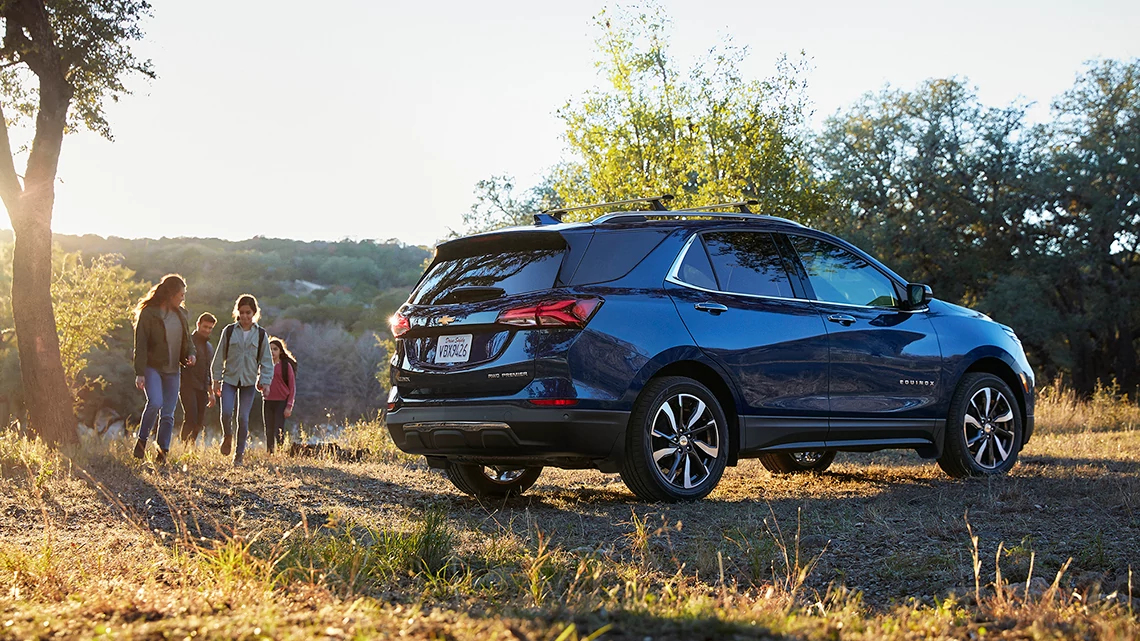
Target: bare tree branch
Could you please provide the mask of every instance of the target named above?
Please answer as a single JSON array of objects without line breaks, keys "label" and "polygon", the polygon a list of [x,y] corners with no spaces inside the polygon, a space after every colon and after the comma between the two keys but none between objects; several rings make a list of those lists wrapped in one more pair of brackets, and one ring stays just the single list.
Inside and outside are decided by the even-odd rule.
[{"label": "bare tree branch", "polygon": [[9,212],[16,212],[15,202],[23,192],[15,168],[11,148],[7,123],[3,110],[4,105],[0,104],[0,142],[0,196]]}]

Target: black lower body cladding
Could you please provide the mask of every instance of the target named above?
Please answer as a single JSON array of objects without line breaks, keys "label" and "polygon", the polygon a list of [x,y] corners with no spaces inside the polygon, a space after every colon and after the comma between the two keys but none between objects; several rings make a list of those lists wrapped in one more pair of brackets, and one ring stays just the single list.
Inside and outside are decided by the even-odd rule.
[{"label": "black lower body cladding", "polygon": [[433,459],[487,464],[536,465],[570,468],[597,468],[606,471],[616,471],[623,450],[622,444],[630,413],[621,411],[566,408],[538,408],[509,404],[498,404],[450,406],[445,404],[429,405],[404,405],[386,414],[386,424],[396,445],[407,453],[427,456],[430,463]]}]

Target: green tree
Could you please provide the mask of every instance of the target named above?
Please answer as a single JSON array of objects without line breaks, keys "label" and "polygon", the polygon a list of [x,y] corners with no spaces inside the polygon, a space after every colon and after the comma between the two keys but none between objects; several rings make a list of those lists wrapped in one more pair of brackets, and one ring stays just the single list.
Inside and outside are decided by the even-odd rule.
[{"label": "green tree", "polygon": [[773,77],[762,80],[745,80],[739,66],[748,52],[727,42],[711,49],[705,59],[682,73],[669,48],[670,20],[661,8],[652,5],[646,13],[601,13],[596,20],[599,30],[597,67],[608,84],[588,92],[582,100],[566,105],[559,113],[566,125],[565,137],[573,159],[555,168],[555,191],[570,205],[669,193],[678,195],[674,205],[680,207],[747,198],[759,199],[761,212],[810,220],[820,205],[809,164],[804,161],[806,62],[780,58]]},{"label": "green tree", "polygon": [[[77,424],[62,362],[51,297],[52,271],[52,245],[51,222],[57,169],[64,132],[84,127],[110,138],[110,130],[103,111],[103,101],[127,94],[123,79],[135,72],[153,78],[150,62],[137,59],[129,45],[143,37],[138,21],[150,12],[149,4],[141,0],[6,0],[0,4],[3,38],[0,53],[0,193],[16,236],[13,260],[12,303],[19,348],[26,407],[32,429],[52,443],[77,441]],[[34,131],[22,180],[16,170],[9,130],[23,119],[34,119]]]},{"label": "green tree", "polygon": [[832,194],[832,207],[819,225],[866,248],[911,280],[929,283],[940,298],[974,305],[997,275],[1008,273],[1017,259],[1024,258],[1033,247],[1027,212],[1041,209],[1034,137],[1024,121],[1024,110],[1017,106],[1001,109],[984,107],[968,85],[957,79],[929,80],[912,93],[890,89],[867,95],[849,110],[828,120],[817,144],[820,168]]},{"label": "green tree", "polygon": [[1064,337],[1071,351],[1070,362],[1076,387],[1090,392],[1098,381],[1107,383],[1113,378],[1128,390],[1140,385],[1140,187],[1140,59],[1127,62],[1106,60],[1089,63],[1074,86],[1053,103],[1054,121],[1048,128],[1049,163],[1044,186],[1048,204],[1041,216],[1039,249],[1043,259],[1039,272],[1049,274],[1054,294],[1048,299],[1067,320]]},{"label": "green tree", "polygon": [[[748,52],[727,42],[712,48],[704,59],[683,72],[669,50],[670,20],[660,7],[652,4],[645,12],[605,11],[596,17],[598,69],[605,82],[557,112],[564,123],[568,158],[554,167],[540,187],[515,197],[511,179],[499,176],[478,183],[472,213],[464,218],[470,232],[515,224],[530,224],[529,213],[549,207],[577,205],[673,193],[675,208],[750,198],[759,199],[761,212],[810,221],[824,210],[824,201],[806,154],[806,60],[779,59],[773,76],[763,80],[744,79],[740,67]],[[590,210],[567,219],[592,219],[605,211]]]},{"label": "green tree", "polygon": [[132,306],[145,290],[145,285],[134,279],[134,273],[120,264],[123,257],[114,255],[102,255],[85,262],[81,254],[62,255],[57,262],[56,275],[51,287],[65,379],[74,396],[83,389],[100,383],[100,376],[82,377],[81,373],[87,366],[87,356],[92,350],[107,347],[107,338],[114,330],[130,322]]}]

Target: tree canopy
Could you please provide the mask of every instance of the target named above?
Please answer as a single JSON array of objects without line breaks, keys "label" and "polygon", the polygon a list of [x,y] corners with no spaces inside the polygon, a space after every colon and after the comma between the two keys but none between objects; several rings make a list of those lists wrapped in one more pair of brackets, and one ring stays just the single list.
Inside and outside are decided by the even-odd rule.
[{"label": "tree canopy", "polygon": [[[529,215],[537,210],[668,194],[675,194],[674,206],[682,207],[750,198],[758,200],[763,212],[810,220],[825,210],[807,151],[806,57],[777,59],[772,77],[748,81],[740,70],[748,50],[727,40],[711,48],[703,58],[686,67],[677,61],[670,50],[671,20],[654,5],[644,12],[618,10],[601,12],[595,19],[598,34],[596,64],[602,83],[557,111],[565,126],[566,156],[531,190],[516,195],[514,180],[501,175],[477,183],[476,202],[465,221],[470,231],[531,222]],[[602,208],[573,214],[566,219],[590,219],[606,212]]]}]

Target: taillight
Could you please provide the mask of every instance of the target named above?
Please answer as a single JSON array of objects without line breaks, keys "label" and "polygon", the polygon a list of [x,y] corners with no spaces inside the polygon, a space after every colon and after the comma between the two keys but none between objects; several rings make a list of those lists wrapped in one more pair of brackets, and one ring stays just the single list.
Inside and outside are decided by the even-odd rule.
[{"label": "taillight", "polygon": [[603,301],[599,298],[580,298],[548,301],[533,305],[505,310],[498,315],[497,323],[525,327],[543,326],[548,327],[563,327],[584,328]]},{"label": "taillight", "polygon": [[389,320],[390,328],[394,336],[395,337],[399,337],[406,333],[410,328],[410,324],[409,319],[398,312],[391,316]]}]

